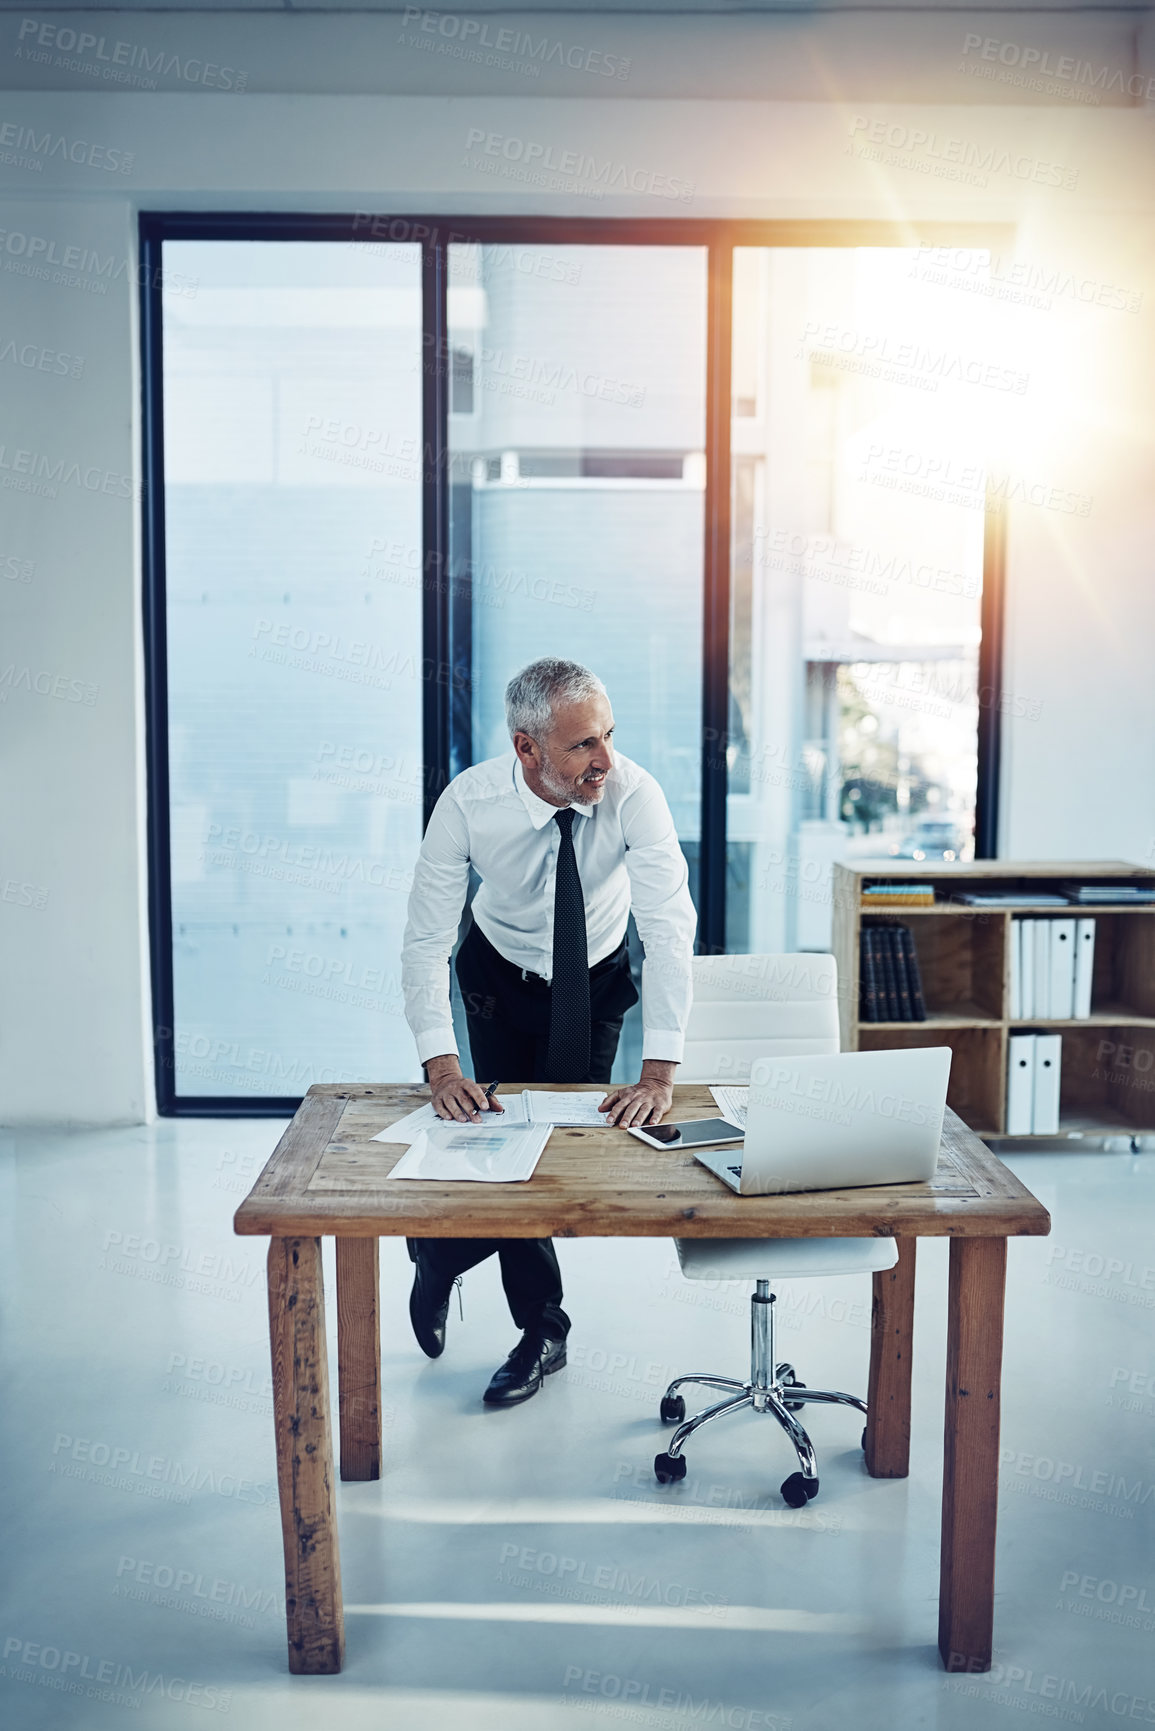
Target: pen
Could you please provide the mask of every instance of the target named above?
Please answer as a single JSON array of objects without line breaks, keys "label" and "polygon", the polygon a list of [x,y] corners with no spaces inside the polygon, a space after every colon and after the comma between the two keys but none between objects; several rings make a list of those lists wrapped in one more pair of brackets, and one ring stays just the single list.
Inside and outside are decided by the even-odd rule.
[{"label": "pen", "polygon": [[496,1080],[487,1085],[484,1091],[487,1104],[491,1100],[500,1083]]}]

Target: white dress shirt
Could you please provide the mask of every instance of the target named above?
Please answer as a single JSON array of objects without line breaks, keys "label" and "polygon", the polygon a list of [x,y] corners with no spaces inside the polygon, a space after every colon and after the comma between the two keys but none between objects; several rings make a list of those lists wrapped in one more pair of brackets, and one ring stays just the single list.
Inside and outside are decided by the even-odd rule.
[{"label": "white dress shirt", "polygon": [[[448,959],[455,943],[472,865],[482,879],[471,909],[484,937],[513,965],[551,979],[556,863],[562,835],[554,819],[559,808],[540,799],[529,788],[513,751],[464,770],[442,793],[431,816],[415,868],[402,951],[402,978],[406,1016],[421,1060],[457,1052],[450,1008]],[[583,819],[572,832],[586,910],[588,959],[591,968],[620,947],[631,907],[645,952],[642,974],[643,1057],[680,1062],[692,993],[691,962],[696,923],[685,861],[665,797],[652,774],[618,754],[598,804],[571,806]]]}]

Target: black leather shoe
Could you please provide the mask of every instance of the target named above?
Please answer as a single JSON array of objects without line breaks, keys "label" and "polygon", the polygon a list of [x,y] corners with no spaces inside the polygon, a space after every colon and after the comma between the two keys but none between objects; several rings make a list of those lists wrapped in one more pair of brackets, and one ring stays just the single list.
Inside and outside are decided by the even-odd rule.
[{"label": "black leather shoe", "polygon": [[409,1303],[410,1317],[416,1339],[423,1352],[430,1358],[438,1358],[444,1352],[447,1317],[453,1282],[440,1281],[433,1277],[422,1260],[418,1257],[415,1261],[415,1276]]},{"label": "black leather shoe", "polygon": [[544,1377],[561,1369],[567,1362],[566,1339],[527,1330],[522,1339],[492,1378],[483,1396],[484,1403],[493,1406],[512,1406],[531,1398],[541,1386]]}]

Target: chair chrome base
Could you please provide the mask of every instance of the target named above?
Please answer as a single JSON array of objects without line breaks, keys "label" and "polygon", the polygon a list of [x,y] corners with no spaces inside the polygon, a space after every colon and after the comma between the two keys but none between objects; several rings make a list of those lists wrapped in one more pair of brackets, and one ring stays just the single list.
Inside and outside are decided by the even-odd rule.
[{"label": "chair chrome base", "polygon": [[[774,1364],[774,1297],[766,1280],[758,1280],[751,1301],[751,1374],[748,1383],[708,1374],[691,1374],[673,1379],[661,1403],[662,1422],[678,1424],[666,1453],[656,1456],[654,1467],[658,1482],[669,1483],[683,1479],[687,1473],[683,1449],[689,1437],[708,1422],[749,1409],[775,1418],[794,1446],[800,1469],[783,1481],[781,1492],[788,1505],[800,1508],[817,1495],[819,1484],[816,1456],[808,1434],[793,1413],[805,1403],[844,1404],[867,1414],[866,1402],[846,1393],[812,1389],[798,1381],[792,1364]],[[684,1401],[678,1390],[687,1383],[734,1391],[726,1398],[686,1419]]]}]

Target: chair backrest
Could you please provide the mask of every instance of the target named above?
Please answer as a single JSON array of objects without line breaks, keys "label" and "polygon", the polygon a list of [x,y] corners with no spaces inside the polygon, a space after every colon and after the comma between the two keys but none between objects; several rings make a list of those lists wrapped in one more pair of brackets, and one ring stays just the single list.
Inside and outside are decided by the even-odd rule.
[{"label": "chair backrest", "polygon": [[808,954],[699,956],[693,959],[694,1000],[686,1032],[684,1057],[677,1076],[680,1081],[748,1083],[752,1059],[761,1056],[788,1056],[838,1053],[839,1033],[836,962],[832,954]]}]

